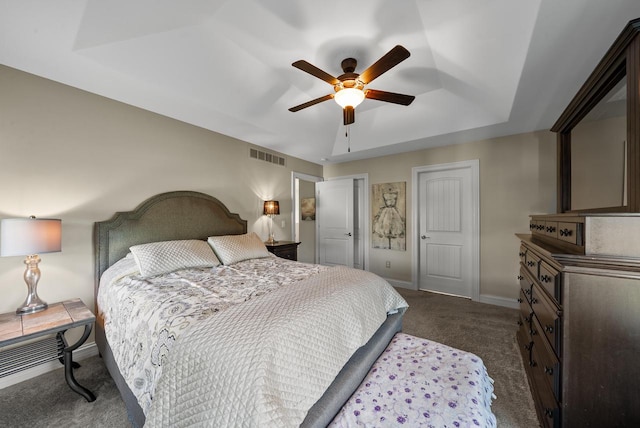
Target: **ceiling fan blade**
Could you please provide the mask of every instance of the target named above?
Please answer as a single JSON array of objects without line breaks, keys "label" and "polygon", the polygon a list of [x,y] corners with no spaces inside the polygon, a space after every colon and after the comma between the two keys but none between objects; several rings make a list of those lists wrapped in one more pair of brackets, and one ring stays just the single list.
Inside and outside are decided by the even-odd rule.
[{"label": "ceiling fan blade", "polygon": [[343,109],[343,122],[345,126],[348,125],[353,124],[355,121],[355,111],[354,107],[350,106],[345,106]]},{"label": "ceiling fan blade", "polygon": [[382,91],[371,89],[365,90],[365,98],[371,99],[393,103],[407,106],[411,104],[415,98],[415,96]]},{"label": "ceiling fan blade", "polygon": [[323,96],[299,105],[294,107],[289,108],[289,111],[294,112],[296,112],[303,109],[314,105],[331,99],[334,98],[334,94],[329,94],[324,96]]},{"label": "ceiling fan blade", "polygon": [[293,63],[291,65],[314,76],[332,85],[336,85],[340,81],[336,78],[304,60],[300,60]]},{"label": "ceiling fan blade", "polygon": [[407,49],[400,45],[396,45],[395,47],[359,75],[359,79],[366,85],[384,73],[409,57],[410,53]]}]

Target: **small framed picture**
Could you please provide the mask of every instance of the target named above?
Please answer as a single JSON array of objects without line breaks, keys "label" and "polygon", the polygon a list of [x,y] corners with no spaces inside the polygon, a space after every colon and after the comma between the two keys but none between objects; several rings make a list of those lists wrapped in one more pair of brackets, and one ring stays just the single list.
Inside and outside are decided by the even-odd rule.
[{"label": "small framed picture", "polygon": [[316,212],[315,207],[315,198],[302,198],[301,201],[300,214],[301,212],[301,220],[306,221],[314,221]]}]

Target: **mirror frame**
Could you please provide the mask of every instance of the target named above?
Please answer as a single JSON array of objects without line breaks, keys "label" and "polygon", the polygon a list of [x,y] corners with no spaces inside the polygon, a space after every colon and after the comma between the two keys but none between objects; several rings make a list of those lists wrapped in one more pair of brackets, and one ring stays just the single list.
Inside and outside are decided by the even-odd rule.
[{"label": "mirror frame", "polygon": [[581,212],[640,212],[640,42],[640,18],[629,22],[551,129],[551,131],[557,133],[557,207],[559,212],[574,212],[571,208],[571,131],[622,78],[627,77],[627,206],[599,207],[575,210]]}]

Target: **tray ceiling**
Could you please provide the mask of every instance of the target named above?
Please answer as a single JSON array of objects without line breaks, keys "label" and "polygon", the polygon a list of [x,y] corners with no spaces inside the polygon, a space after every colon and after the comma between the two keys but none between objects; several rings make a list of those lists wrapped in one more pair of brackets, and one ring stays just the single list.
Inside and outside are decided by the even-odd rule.
[{"label": "tray ceiling", "polygon": [[[636,0],[529,0],[459,0],[399,1],[369,0],[306,2],[276,0],[98,1],[63,0],[54,2],[46,1],[0,2],[0,63],[277,151],[317,163],[339,162],[550,128],[627,22],[640,16],[640,3]],[[292,114],[287,108],[333,92],[330,85],[290,66],[301,58],[336,76],[341,74],[340,63],[345,57],[357,58],[359,73],[397,44],[407,47],[412,56],[371,83],[370,88],[415,95],[415,101],[408,107],[368,100],[356,108],[356,123],[350,126],[350,137],[346,137],[340,107],[331,100]]]}]

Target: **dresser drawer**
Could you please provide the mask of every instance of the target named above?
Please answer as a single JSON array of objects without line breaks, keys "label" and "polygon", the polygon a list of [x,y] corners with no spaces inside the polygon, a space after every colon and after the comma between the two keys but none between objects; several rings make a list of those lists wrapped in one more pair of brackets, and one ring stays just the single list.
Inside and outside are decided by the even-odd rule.
[{"label": "dresser drawer", "polygon": [[519,320],[523,323],[518,330],[517,335],[517,339],[518,347],[522,356],[524,366],[528,371],[530,370],[531,352],[533,342],[531,341],[531,337],[529,332],[530,328],[530,324],[526,322],[522,318]]},{"label": "dresser drawer", "polygon": [[520,306],[521,318],[525,323],[529,324],[532,318],[533,312],[532,308],[526,295],[525,294],[524,290],[520,289],[520,298],[517,300],[520,302]]},{"label": "dresser drawer", "polygon": [[542,371],[541,378],[545,379],[547,385],[553,392],[555,401],[561,402],[561,391],[560,384],[561,376],[559,359],[551,348],[546,336],[542,332],[542,328],[537,318],[534,316],[532,320],[531,338],[533,342],[533,348],[535,352],[532,355],[532,367],[536,370]]},{"label": "dresser drawer", "polygon": [[539,282],[542,286],[553,299],[555,299],[558,304],[561,304],[560,279],[560,274],[555,269],[545,262],[541,261],[539,269],[539,274],[538,278]]},{"label": "dresser drawer", "polygon": [[560,408],[552,389],[548,384],[546,377],[548,376],[537,362],[540,361],[539,351],[534,344],[531,350],[531,355],[532,363],[529,372],[531,375],[530,380],[533,385],[534,393],[534,399],[539,417],[543,427],[560,427]]},{"label": "dresser drawer", "polygon": [[576,245],[581,245],[582,243],[578,241],[578,232],[579,230],[578,223],[574,223],[558,222],[558,230],[557,239]]},{"label": "dresser drawer", "polygon": [[560,355],[561,349],[561,336],[560,332],[561,326],[561,309],[552,302],[551,302],[544,292],[540,289],[538,284],[534,284],[532,290],[531,305],[532,309],[540,324],[540,333],[546,337],[556,355]]},{"label": "dresser drawer", "polygon": [[530,230],[534,233],[542,234],[544,230],[545,225],[545,221],[543,220],[532,219],[530,222]]},{"label": "dresser drawer", "polygon": [[545,235],[553,238],[557,238],[558,234],[558,222],[552,221],[545,221],[545,226],[544,231],[543,231]]},{"label": "dresser drawer", "polygon": [[532,252],[528,251],[525,257],[525,265],[527,269],[531,274],[534,278],[538,278],[539,274],[539,270],[540,258]]},{"label": "dresser drawer", "polygon": [[519,251],[519,258],[521,263],[524,264],[526,263],[526,259],[527,249],[524,245],[521,245]]},{"label": "dresser drawer", "polygon": [[535,282],[531,277],[527,270],[521,265],[520,272],[518,278],[520,281],[520,287],[526,298],[526,301],[531,302],[531,296],[533,284]]}]

